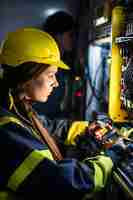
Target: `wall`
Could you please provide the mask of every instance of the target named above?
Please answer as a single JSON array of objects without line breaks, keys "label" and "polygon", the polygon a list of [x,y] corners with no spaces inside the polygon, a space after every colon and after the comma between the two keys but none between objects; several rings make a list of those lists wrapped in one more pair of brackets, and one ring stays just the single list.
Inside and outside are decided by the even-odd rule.
[{"label": "wall", "polygon": [[53,11],[49,9],[54,9],[58,10],[59,9],[69,11],[75,17],[76,17],[79,5],[79,0],[46,0],[1,0],[0,3],[0,27],[1,25],[0,32],[0,41],[2,41],[5,36],[6,32],[12,31],[18,27],[29,26],[40,26],[40,25],[46,18],[48,14],[48,11],[51,12]]}]

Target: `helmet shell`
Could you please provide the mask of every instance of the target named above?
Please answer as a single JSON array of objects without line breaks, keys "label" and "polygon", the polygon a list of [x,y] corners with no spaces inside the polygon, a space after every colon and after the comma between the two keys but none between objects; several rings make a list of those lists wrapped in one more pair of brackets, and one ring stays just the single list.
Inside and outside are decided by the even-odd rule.
[{"label": "helmet shell", "polygon": [[4,41],[0,56],[0,63],[15,67],[18,66],[23,63],[28,62],[33,62],[54,65],[63,69],[69,69],[69,68],[60,58],[60,54],[59,49],[53,37],[46,32],[35,28],[20,28],[22,29],[18,29],[14,32],[9,33],[5,41]]}]

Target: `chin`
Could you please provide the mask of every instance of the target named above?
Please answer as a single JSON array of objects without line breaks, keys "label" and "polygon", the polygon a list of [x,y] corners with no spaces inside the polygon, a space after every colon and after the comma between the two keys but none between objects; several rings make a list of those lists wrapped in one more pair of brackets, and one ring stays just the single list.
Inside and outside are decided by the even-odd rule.
[{"label": "chin", "polygon": [[44,98],[39,98],[34,101],[37,102],[44,103],[48,101],[48,97],[42,97]]},{"label": "chin", "polygon": [[41,98],[37,101],[44,102],[45,103],[46,101],[47,103],[48,97],[43,97],[45,98]]}]

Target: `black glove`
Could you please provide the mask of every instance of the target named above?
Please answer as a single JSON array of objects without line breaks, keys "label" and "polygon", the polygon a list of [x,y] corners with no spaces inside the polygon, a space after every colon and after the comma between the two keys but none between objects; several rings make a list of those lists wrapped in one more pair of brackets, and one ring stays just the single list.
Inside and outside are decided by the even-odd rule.
[{"label": "black glove", "polygon": [[95,121],[90,124],[89,125],[86,129],[83,134],[79,135],[75,138],[75,143],[76,145],[67,146],[66,157],[71,157],[79,159],[77,160],[82,160],[86,158],[87,157],[95,156],[99,154],[104,148],[108,148],[113,145],[111,139],[116,139],[116,131],[112,126],[112,125],[109,120],[105,122],[101,121],[97,120],[99,121]]},{"label": "black glove", "polygon": [[95,156],[100,153],[102,146],[102,145],[101,141],[98,140],[91,135],[85,134],[83,135],[82,135],[76,138],[76,146],[78,150],[79,152],[80,150],[80,155],[82,160],[83,159],[89,156]]},{"label": "black glove", "polygon": [[87,157],[95,156],[100,153],[101,147],[101,142],[100,144],[98,140],[97,142],[94,138],[89,137],[86,135],[79,135],[81,136],[77,136],[75,141],[76,143],[76,145],[72,145],[66,146],[66,153],[65,157],[71,158],[75,158],[81,161]]},{"label": "black glove", "polygon": [[76,147],[78,152],[79,150],[81,159],[83,158],[83,159],[89,156],[95,156],[99,154],[102,151],[107,148],[110,148],[116,139],[117,139],[118,135],[115,128],[112,125],[109,121],[108,121],[105,122],[97,120],[99,121],[95,121],[90,124],[89,125],[86,129],[84,133],[85,134],[79,135],[75,138]]},{"label": "black glove", "polygon": [[118,139],[118,140],[114,145],[113,144],[111,148],[105,149],[105,155],[109,156],[112,160],[114,164],[115,165],[119,165],[117,164],[126,157],[126,152],[127,148],[124,143],[122,138]]},{"label": "black glove", "polygon": [[127,152],[133,156],[133,143],[129,143],[127,146],[126,151],[127,149]]}]

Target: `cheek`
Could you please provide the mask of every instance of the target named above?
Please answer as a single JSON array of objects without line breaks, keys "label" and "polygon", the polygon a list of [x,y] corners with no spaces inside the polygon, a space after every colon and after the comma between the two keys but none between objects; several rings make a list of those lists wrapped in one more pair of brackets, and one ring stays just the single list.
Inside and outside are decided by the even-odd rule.
[{"label": "cheek", "polygon": [[40,101],[46,101],[48,97],[48,86],[45,84],[44,84],[40,87],[37,86],[37,85],[33,88],[32,95],[33,100]]},{"label": "cheek", "polygon": [[42,87],[44,88],[36,89],[38,90],[34,89],[33,96],[32,95],[33,100],[40,101],[46,101],[48,97],[48,93],[46,88]]},{"label": "cheek", "polygon": [[46,82],[44,80],[40,85],[40,81],[39,83],[35,81],[33,81],[29,88],[27,90],[28,97],[33,101],[39,101],[43,102],[47,101],[49,93],[49,88],[48,84],[44,83]]}]

